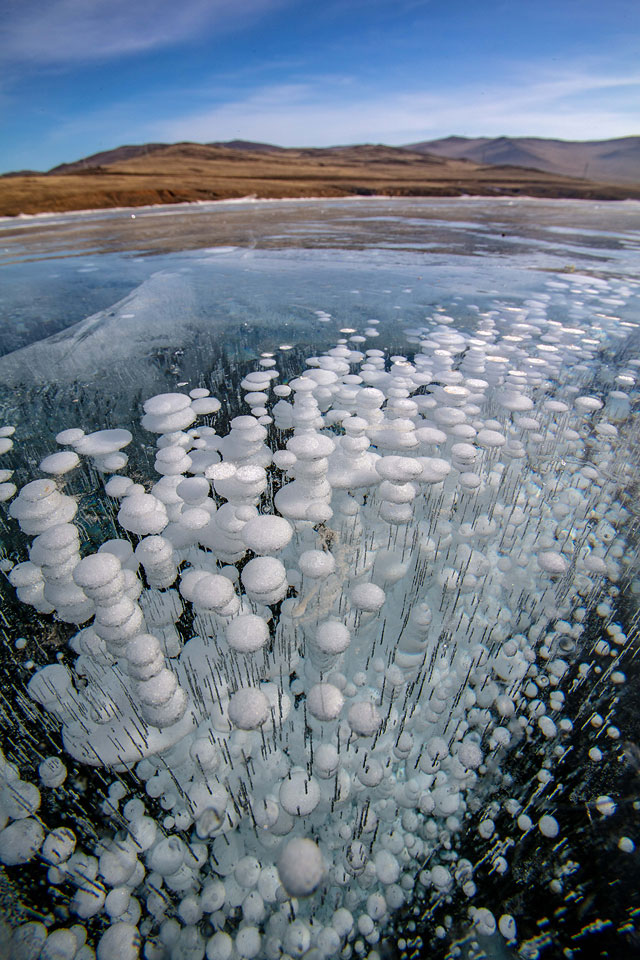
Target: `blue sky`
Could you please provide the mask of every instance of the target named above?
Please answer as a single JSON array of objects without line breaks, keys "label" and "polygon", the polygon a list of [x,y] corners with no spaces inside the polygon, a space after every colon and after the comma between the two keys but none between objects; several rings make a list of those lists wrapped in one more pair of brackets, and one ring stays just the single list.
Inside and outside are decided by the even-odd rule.
[{"label": "blue sky", "polygon": [[528,135],[569,139],[602,139],[640,133],[640,0],[322,0],[0,0],[0,170],[42,169],[126,143],[250,139],[290,146],[314,146],[368,142],[401,144],[455,134],[467,136]]}]

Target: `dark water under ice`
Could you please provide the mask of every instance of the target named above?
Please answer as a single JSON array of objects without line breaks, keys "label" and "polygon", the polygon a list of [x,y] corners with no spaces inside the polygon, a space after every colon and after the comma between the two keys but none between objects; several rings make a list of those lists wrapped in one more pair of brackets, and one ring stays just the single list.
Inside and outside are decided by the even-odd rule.
[{"label": "dark water under ice", "polygon": [[[300,371],[304,359],[377,319],[379,338],[366,344],[409,356],[413,330],[439,314],[448,315],[463,333],[478,329],[481,314],[493,310],[504,334],[522,315],[523,305],[542,298],[549,317],[580,328],[602,346],[593,384],[607,379],[607,357],[636,356],[640,321],[640,204],[487,199],[369,200],[244,202],[50,216],[0,222],[0,423],[15,424],[28,465],[5,458],[21,483],[32,478],[39,459],[55,448],[54,433],[66,427],[130,426],[138,418],[140,401],[155,393],[202,385],[240,411],[240,381],[262,351],[273,352],[284,380]],[[638,679],[633,650],[625,668],[629,679],[615,708],[620,737],[599,766],[587,760],[587,735],[579,728],[558,773],[565,785],[562,811],[567,879],[561,893],[549,892],[558,857],[532,835],[521,842],[506,876],[490,875],[484,897],[516,917],[529,951],[515,953],[492,938],[450,947],[458,932],[463,941],[467,906],[461,897],[448,904],[418,904],[397,920],[385,948],[391,956],[469,956],[545,958],[635,957],[640,951],[637,916],[640,911],[640,853],[623,853],[617,846],[621,835],[640,843]],[[533,776],[535,759],[514,755],[508,773],[516,784]],[[25,678],[5,648],[3,675],[18,699]],[[629,590],[619,611],[630,631],[638,618],[637,593]],[[592,802],[603,793],[616,799],[615,816],[600,817]],[[9,875],[10,892],[0,894],[7,911],[18,912],[15,872]],[[477,861],[477,837],[471,835],[460,844],[463,855]],[[21,627],[4,614],[6,641],[13,644]],[[421,933],[429,952],[397,946]],[[5,526],[1,532],[3,552],[10,556],[15,547]],[[46,889],[24,898],[28,918]],[[9,749],[15,733],[6,724],[4,733]],[[442,940],[432,932],[439,926],[451,934]]]}]

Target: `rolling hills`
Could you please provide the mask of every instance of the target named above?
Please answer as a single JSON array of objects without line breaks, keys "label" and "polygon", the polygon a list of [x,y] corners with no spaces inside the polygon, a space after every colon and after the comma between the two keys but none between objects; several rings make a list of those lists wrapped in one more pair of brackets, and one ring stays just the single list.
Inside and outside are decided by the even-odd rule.
[{"label": "rolling hills", "polygon": [[638,184],[640,180],[640,135],[604,141],[568,141],[537,138],[511,138],[507,137],[471,139],[453,136],[443,139],[410,144],[410,149],[426,154],[436,155],[452,159],[468,159],[481,164],[504,164],[538,169],[550,173],[620,184]]},{"label": "rolling hills", "polygon": [[[594,199],[640,198],[640,175],[631,179],[626,152],[633,154],[634,144],[622,144],[615,162],[616,149],[593,151],[590,163],[596,171],[613,169],[614,163],[630,180],[599,177],[591,181],[560,170],[535,168],[532,144],[546,144],[546,164],[575,168],[576,149],[570,157],[558,141],[477,141],[449,138],[402,147],[368,144],[322,148],[284,148],[269,144],[236,141],[204,144],[192,143],[126,145],[56,167],[45,173],[30,171],[0,176],[0,216],[53,212],[252,197],[269,198],[372,196],[455,196],[459,195],[559,197]],[[446,151],[457,153],[475,151],[474,157],[445,155]],[[640,137],[627,139],[640,144]]]}]

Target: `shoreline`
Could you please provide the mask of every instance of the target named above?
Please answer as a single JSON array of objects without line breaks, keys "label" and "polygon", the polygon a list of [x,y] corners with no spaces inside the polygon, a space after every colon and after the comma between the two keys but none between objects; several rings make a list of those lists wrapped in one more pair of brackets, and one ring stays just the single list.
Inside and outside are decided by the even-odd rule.
[{"label": "shoreline", "polygon": [[397,199],[382,195],[370,196],[354,195],[342,197],[305,197],[261,198],[253,195],[237,198],[225,198],[218,200],[204,200],[184,201],[137,205],[86,208],[60,211],[44,211],[36,213],[23,213],[12,215],[0,215],[0,224],[28,222],[41,219],[92,215],[134,212],[135,219],[137,212],[157,212],[164,209],[168,211],[198,208],[259,203],[314,203],[327,201]]},{"label": "shoreline", "polygon": [[539,196],[524,194],[506,194],[498,195],[462,193],[446,194],[413,196],[380,194],[365,195],[357,194],[337,196],[259,197],[253,195],[215,200],[202,200],[155,203],[150,204],[94,207],[55,211],[50,210],[31,213],[0,215],[0,229],[6,225],[16,226],[20,225],[29,226],[39,222],[71,219],[75,217],[87,218],[121,213],[129,215],[131,219],[137,219],[137,215],[156,214],[163,209],[169,213],[208,208],[216,209],[221,207],[257,204],[318,203],[384,201],[428,201],[433,202],[464,201],[486,201],[511,204],[515,202],[554,203],[591,203],[618,204],[627,203],[640,205],[640,198],[563,197]]}]

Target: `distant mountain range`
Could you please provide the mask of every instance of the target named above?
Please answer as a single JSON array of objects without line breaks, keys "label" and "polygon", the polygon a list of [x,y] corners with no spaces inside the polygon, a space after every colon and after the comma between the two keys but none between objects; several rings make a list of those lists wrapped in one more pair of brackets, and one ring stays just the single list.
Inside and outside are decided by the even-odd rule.
[{"label": "distant mountain range", "polygon": [[281,198],[367,196],[458,196],[463,195],[556,197],[594,199],[640,199],[640,136],[607,141],[575,142],[529,138],[470,139],[451,137],[399,147],[375,144],[313,148],[285,148],[270,144],[239,140],[225,142],[125,145],[58,166],[47,172],[21,171],[0,177],[0,215],[226,199],[246,197]]},{"label": "distant mountain range", "polygon": [[250,155],[259,155],[263,158],[269,155],[285,160],[297,161],[301,159],[316,160],[332,159],[377,162],[385,161],[400,162],[419,159],[420,155],[428,161],[443,165],[443,159],[436,156],[429,157],[425,151],[409,148],[370,144],[316,148],[286,148],[271,144],[244,140],[222,141],[202,144],[186,142],[173,144],[163,143],[149,143],[141,145],[127,145],[94,154],[73,162],[59,165],[48,171],[48,175],[75,173],[90,169],[119,166],[129,161],[143,158],[153,162],[161,157],[174,158],[178,155],[185,159],[200,160],[248,159]]},{"label": "distant mountain range", "polygon": [[[469,138],[452,136],[446,138],[409,144],[403,147],[386,147],[379,145],[340,146],[327,148],[285,148],[271,144],[240,140],[207,143],[201,146],[227,150],[266,154],[273,153],[322,157],[357,156],[361,159],[379,160],[402,151],[453,159],[464,159],[483,165],[518,167],[540,170],[549,173],[608,183],[629,183],[640,184],[640,135],[602,141],[568,141],[538,138]],[[172,145],[164,143],[150,143],[136,146],[124,146],[92,155],[75,162],[56,166],[49,173],[76,172],[89,167],[109,165],[165,150]]]},{"label": "distant mountain range", "polygon": [[512,138],[508,137],[468,139],[464,137],[452,136],[442,139],[415,143],[408,146],[414,151],[455,159],[466,159],[483,164],[515,166],[536,169],[551,173],[611,183],[640,183],[640,135],[601,141],[568,141],[538,138]]}]

